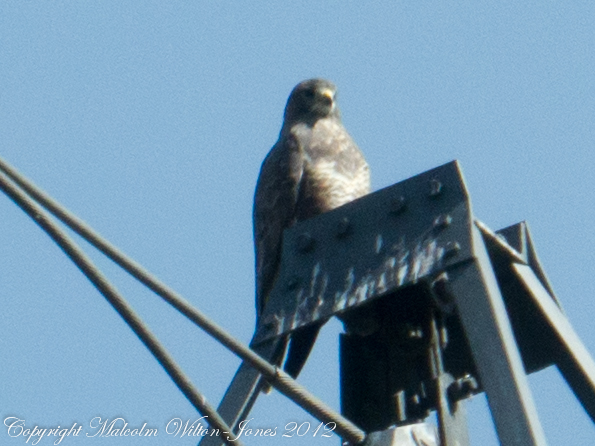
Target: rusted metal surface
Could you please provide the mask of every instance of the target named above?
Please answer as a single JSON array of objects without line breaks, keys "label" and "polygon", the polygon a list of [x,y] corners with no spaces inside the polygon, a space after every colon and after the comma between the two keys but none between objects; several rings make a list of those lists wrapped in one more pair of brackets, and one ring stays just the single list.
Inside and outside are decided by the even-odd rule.
[{"label": "rusted metal surface", "polygon": [[369,195],[316,218],[298,224],[285,232],[280,273],[265,311],[255,341],[259,342],[285,334],[310,323],[326,319],[368,301],[430,277],[456,264],[471,258],[469,239],[471,220],[467,193],[458,162],[452,162]]}]

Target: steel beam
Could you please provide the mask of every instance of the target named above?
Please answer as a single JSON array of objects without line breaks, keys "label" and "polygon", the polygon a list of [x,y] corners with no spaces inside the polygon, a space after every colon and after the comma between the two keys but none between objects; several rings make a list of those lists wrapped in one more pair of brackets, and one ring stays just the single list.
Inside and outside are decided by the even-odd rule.
[{"label": "steel beam", "polygon": [[534,271],[526,265],[514,264],[513,268],[526,288],[534,303],[552,331],[559,345],[554,350],[558,368],[591,418],[595,423],[595,363],[579,337],[568,320],[554,301]]},{"label": "steel beam", "polygon": [[[233,430],[237,432],[238,424],[247,417],[260,392],[262,376],[259,372],[244,361],[240,366],[226,392],[217,410],[220,415]],[[273,357],[279,339],[253,347],[254,351],[259,354],[262,358],[269,360]],[[214,436],[205,436],[199,443],[200,446],[220,446],[222,442],[221,438]]]},{"label": "steel beam", "polygon": [[455,300],[459,316],[468,338],[483,388],[486,393],[501,444],[505,446],[517,446],[546,445],[545,435],[538,419],[536,410],[521,359],[498,285],[481,235],[477,227],[472,226],[472,241],[475,260],[466,264],[455,267],[449,272],[450,288]]}]

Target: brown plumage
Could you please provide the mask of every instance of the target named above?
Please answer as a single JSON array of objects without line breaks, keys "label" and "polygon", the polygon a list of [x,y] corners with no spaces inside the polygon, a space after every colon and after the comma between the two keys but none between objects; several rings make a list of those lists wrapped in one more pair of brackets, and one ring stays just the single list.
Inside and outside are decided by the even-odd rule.
[{"label": "brown plumage", "polygon": [[[256,263],[256,302],[257,318],[262,314],[277,275],[280,263],[283,231],[297,222],[336,208],[370,192],[370,178],[368,166],[362,154],[341,123],[340,114],[335,101],[336,88],[331,82],[321,79],[310,79],[297,85],[290,95],[285,109],[284,120],[279,138],[263,162],[257,184],[254,202],[253,216]],[[291,342],[284,369],[295,378],[299,374],[315,341],[321,325],[313,325],[296,330],[291,336]],[[280,365],[287,343],[285,339],[274,361]]]}]

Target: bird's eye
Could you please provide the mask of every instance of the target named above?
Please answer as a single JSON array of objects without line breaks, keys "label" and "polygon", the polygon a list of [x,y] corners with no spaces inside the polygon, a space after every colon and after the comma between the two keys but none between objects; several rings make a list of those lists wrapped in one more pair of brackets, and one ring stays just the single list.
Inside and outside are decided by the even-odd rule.
[{"label": "bird's eye", "polygon": [[314,91],[310,90],[305,90],[303,93],[304,97],[309,98],[307,99],[311,99],[315,96]]}]

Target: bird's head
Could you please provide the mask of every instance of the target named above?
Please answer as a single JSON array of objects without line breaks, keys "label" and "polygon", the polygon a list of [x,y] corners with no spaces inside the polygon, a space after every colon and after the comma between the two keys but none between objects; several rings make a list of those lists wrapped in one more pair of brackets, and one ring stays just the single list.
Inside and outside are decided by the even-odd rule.
[{"label": "bird's head", "polygon": [[310,79],[300,83],[294,88],[289,97],[285,110],[285,123],[304,122],[312,125],[319,119],[331,116],[339,117],[339,110],[335,102],[336,92],[336,88],[334,84],[329,81],[322,79]]}]

